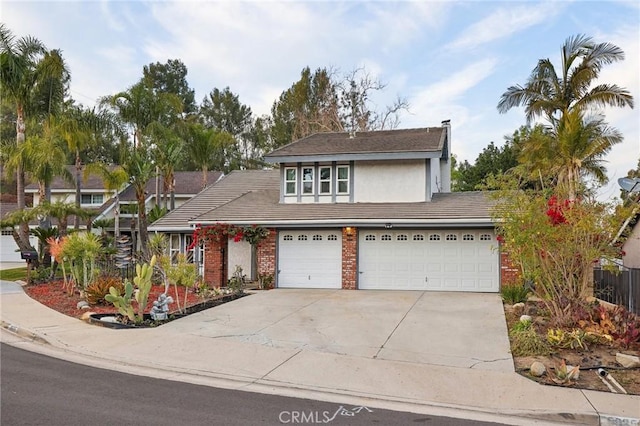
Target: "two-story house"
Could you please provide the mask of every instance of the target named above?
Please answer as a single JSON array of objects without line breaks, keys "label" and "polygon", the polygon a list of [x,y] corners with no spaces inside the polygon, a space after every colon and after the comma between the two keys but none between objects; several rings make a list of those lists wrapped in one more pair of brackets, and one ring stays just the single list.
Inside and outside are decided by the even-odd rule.
[{"label": "two-story house", "polygon": [[[265,159],[279,166],[277,170],[253,172],[263,174],[262,187],[251,188],[247,172],[236,172],[235,182],[242,189],[233,196],[227,192],[224,202],[200,206],[208,212],[191,210],[190,226],[223,223],[239,225],[258,224],[271,230],[270,236],[260,244],[256,254],[259,273],[274,275],[276,287],[459,291],[498,292],[500,283],[500,258],[490,212],[491,202],[482,192],[451,193],[451,128],[447,121],[441,127],[356,133],[318,133],[294,142],[265,155]],[[209,243],[204,253],[204,279],[215,285],[223,284],[234,260],[228,258],[235,242]],[[207,192],[212,196],[225,179],[190,201],[194,204]],[[177,209],[176,216],[187,217]]]}]

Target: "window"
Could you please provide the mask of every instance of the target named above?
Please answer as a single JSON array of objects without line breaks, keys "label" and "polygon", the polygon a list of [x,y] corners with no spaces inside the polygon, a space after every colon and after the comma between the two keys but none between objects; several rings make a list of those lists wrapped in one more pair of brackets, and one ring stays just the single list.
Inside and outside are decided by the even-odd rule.
[{"label": "window", "polygon": [[370,234],[365,236],[365,241],[375,241],[376,239],[375,235],[372,235]]},{"label": "window", "polygon": [[286,241],[291,241],[293,240],[293,236],[291,235],[284,235],[283,240]]},{"label": "window", "polygon": [[99,205],[103,204],[103,194],[81,194],[81,204],[88,204]]},{"label": "window", "polygon": [[349,194],[349,166],[337,166],[337,194]]},{"label": "window", "polygon": [[414,235],[413,236],[413,241],[423,241],[424,239],[424,235],[420,234],[416,234]]},{"label": "window", "polygon": [[307,241],[308,239],[307,235],[299,235],[298,237],[298,241]]},{"label": "window", "polygon": [[332,234],[327,237],[328,242],[329,241],[337,241],[337,235],[333,234]]},{"label": "window", "polygon": [[180,234],[170,234],[169,239],[169,255],[171,260],[171,264],[176,264],[178,260],[178,256],[180,253]]},{"label": "window", "polygon": [[385,234],[381,236],[381,240],[384,241],[391,241],[392,239],[391,235]]},{"label": "window", "polygon": [[463,234],[462,239],[464,241],[474,241],[474,235],[472,234]]},{"label": "window", "polygon": [[297,195],[297,168],[285,168],[285,195]]},{"label": "window", "polygon": [[13,234],[14,233],[10,230],[2,230],[1,233],[2,236],[12,236]]},{"label": "window", "polygon": [[[187,249],[186,254],[186,258],[188,263],[194,263],[195,259],[194,260],[195,248],[196,247],[189,249]],[[185,247],[189,248],[191,245],[193,241],[193,239],[192,235],[185,235]]]},{"label": "window", "polygon": [[311,167],[303,167],[302,170],[303,181],[302,182],[302,194],[313,194],[314,192],[313,183],[314,185],[314,169]]},{"label": "window", "polygon": [[440,235],[436,234],[432,234],[429,236],[429,240],[432,241],[440,241]]},{"label": "window", "polygon": [[408,240],[407,235],[401,234],[399,235],[397,235],[396,240],[399,241],[406,241]]},{"label": "window", "polygon": [[331,194],[331,167],[319,167],[319,194]]},{"label": "window", "polygon": [[453,234],[447,234],[445,238],[446,241],[457,241],[457,235]]},{"label": "window", "polygon": [[483,241],[492,241],[492,238],[490,234],[481,234],[480,236],[480,240]]},{"label": "window", "polygon": [[323,239],[321,235],[314,235],[312,239],[314,241],[322,241]]}]

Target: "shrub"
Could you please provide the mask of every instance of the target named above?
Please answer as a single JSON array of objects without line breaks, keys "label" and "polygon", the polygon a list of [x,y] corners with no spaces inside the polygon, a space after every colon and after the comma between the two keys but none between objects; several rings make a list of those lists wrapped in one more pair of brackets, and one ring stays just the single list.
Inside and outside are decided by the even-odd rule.
[{"label": "shrub", "polygon": [[529,324],[527,328],[520,330],[513,329],[510,333],[512,356],[530,356],[541,355],[545,356],[550,354],[551,352],[550,348],[547,342],[539,336],[534,327]]},{"label": "shrub", "polygon": [[508,304],[513,304],[521,302],[526,302],[528,298],[530,292],[528,288],[523,285],[519,285],[508,285],[502,286],[501,291],[501,295],[504,302]]},{"label": "shrub", "polygon": [[124,285],[121,279],[119,278],[108,276],[102,276],[86,287],[86,294],[87,300],[90,305],[94,305],[106,303],[105,297],[109,292],[109,288],[113,286],[121,295],[124,291]]}]

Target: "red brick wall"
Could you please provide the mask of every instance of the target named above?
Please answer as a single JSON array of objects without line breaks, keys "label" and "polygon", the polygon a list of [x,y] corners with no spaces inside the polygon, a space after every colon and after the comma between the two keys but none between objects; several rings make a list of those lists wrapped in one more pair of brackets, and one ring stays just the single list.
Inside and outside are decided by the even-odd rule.
[{"label": "red brick wall", "polygon": [[227,282],[227,269],[226,264],[227,246],[228,242],[226,239],[223,241],[211,241],[207,242],[204,253],[204,282],[214,287],[226,286]]},{"label": "red brick wall", "polygon": [[350,226],[348,231],[346,227],[342,229],[342,288],[354,290],[357,289],[357,278],[358,274],[357,269],[357,243],[358,239],[357,234],[357,228]]},{"label": "red brick wall", "polygon": [[258,273],[263,274],[271,274],[276,278],[276,243],[277,233],[275,229],[271,228],[270,227],[268,236],[258,244],[256,256],[257,256],[257,263]]},{"label": "red brick wall", "polygon": [[509,285],[513,285],[519,283],[521,275],[519,267],[513,264],[507,252],[501,251],[500,254],[500,276],[501,286]]}]

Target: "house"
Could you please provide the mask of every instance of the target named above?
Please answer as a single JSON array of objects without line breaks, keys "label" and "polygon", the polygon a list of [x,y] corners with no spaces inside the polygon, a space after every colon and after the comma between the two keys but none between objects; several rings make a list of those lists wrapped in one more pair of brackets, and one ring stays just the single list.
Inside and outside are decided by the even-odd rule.
[{"label": "house", "polygon": [[[181,228],[225,223],[239,225],[257,224],[270,230],[270,236],[260,243],[256,252],[258,273],[274,275],[276,286],[282,288],[326,288],[498,292],[500,287],[501,259],[490,213],[492,202],[481,192],[451,193],[451,128],[448,120],[439,127],[350,133],[318,133],[291,143],[266,155],[264,159],[279,167],[271,171],[235,172],[208,188],[184,205],[153,225],[158,230],[169,225],[169,218],[174,217]],[[212,242],[204,249],[204,280],[212,285],[224,285],[229,274],[235,242],[231,241]],[[209,202],[203,198],[212,199],[224,187],[224,193],[220,200]],[[256,173],[261,175],[260,186],[254,186]],[[187,206],[193,207],[188,213],[180,211]]]},{"label": "house", "polygon": [[[91,210],[95,210],[94,220],[103,219],[111,219],[115,217],[115,193],[107,191],[101,178],[96,175],[90,175],[81,181],[81,207]],[[202,172],[198,171],[177,171],[175,177],[174,205],[178,207],[198,193],[202,188],[203,183]],[[135,233],[135,223],[137,216],[137,201],[134,188],[130,185],[126,185],[119,193],[120,211],[120,229],[122,233],[130,235]],[[51,185],[52,202],[75,203],[75,184],[56,176]],[[10,230],[2,230],[1,249],[2,261],[21,261],[20,255]],[[145,202],[148,212],[156,205],[164,206],[164,199],[160,193],[161,183],[157,177],[148,181],[146,185],[146,192],[147,196]],[[25,193],[33,195],[33,205],[37,207],[41,203],[37,183],[31,183],[25,187]],[[221,172],[212,171],[207,174],[206,185],[212,184],[222,177]],[[177,251],[176,241],[172,240],[172,251]],[[3,204],[3,215],[7,212],[9,207]],[[114,226],[104,229],[108,232],[114,232]],[[67,166],[72,174],[75,170],[75,166]],[[29,225],[33,228],[39,226],[35,222]],[[82,229],[87,224],[82,223]]]},{"label": "house", "polygon": [[[176,209],[195,196],[203,187],[202,171],[176,171],[174,175],[175,186],[174,191],[174,205]],[[118,196],[119,204],[120,232],[126,234],[132,234],[136,228],[137,210],[137,200],[134,186],[128,185]],[[148,213],[156,206],[162,207],[171,205],[169,198],[165,199],[161,192],[162,184],[160,177],[150,179],[146,184],[145,189],[146,198],[145,203]],[[95,219],[114,219],[116,214],[115,199],[112,198],[100,207]],[[223,172],[211,171],[206,174],[206,185],[213,184],[221,178]],[[177,251],[176,241],[170,240],[173,252]],[[107,232],[115,232],[113,226],[106,229]],[[180,247],[184,248],[184,243],[180,242]]]},{"label": "house", "polygon": [[631,231],[622,245],[621,249],[623,253],[622,260],[623,266],[630,269],[640,269],[640,214],[635,214],[631,221],[632,224]]}]

